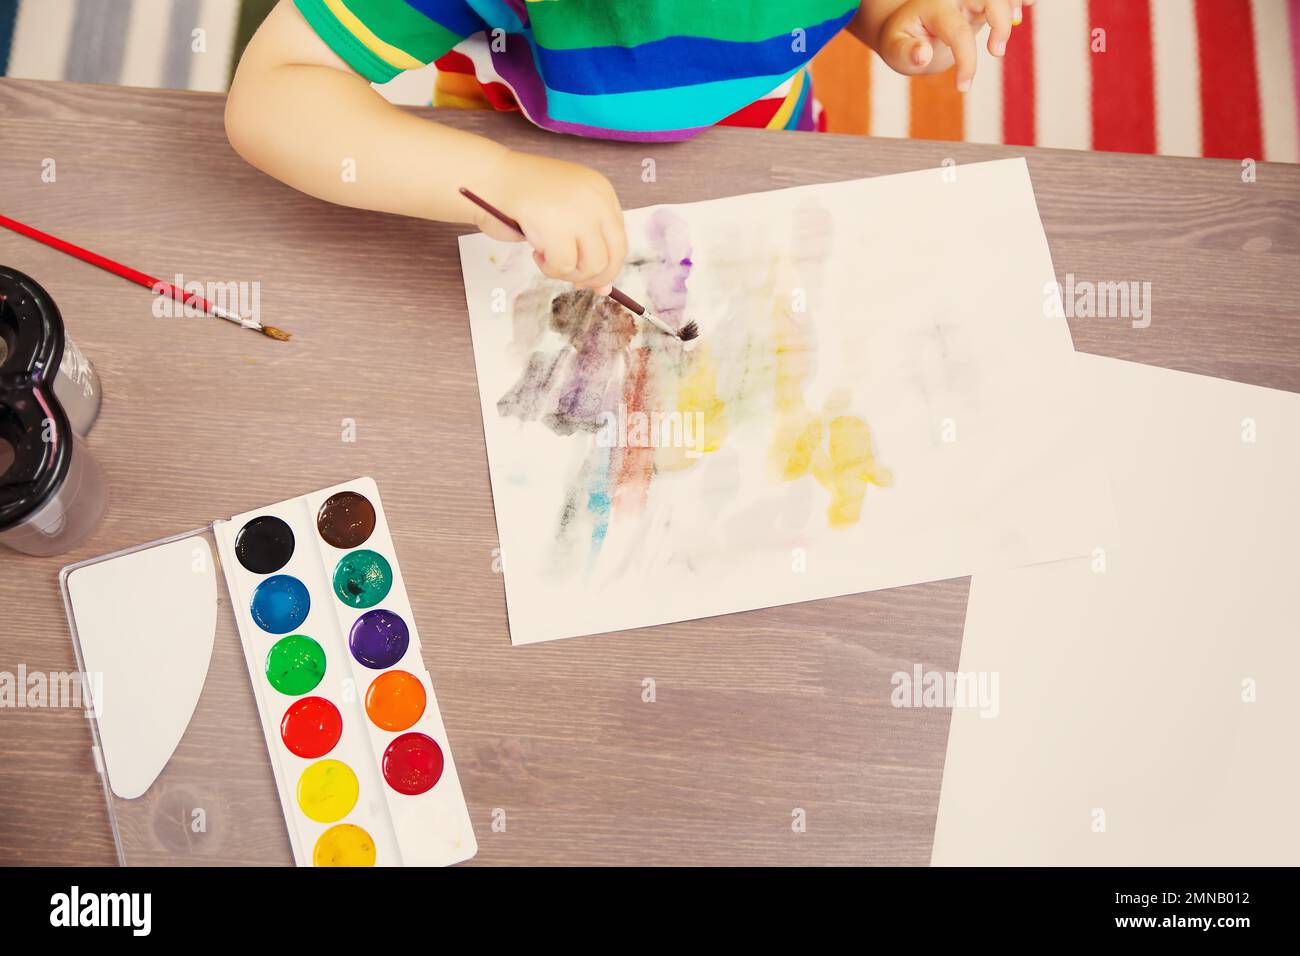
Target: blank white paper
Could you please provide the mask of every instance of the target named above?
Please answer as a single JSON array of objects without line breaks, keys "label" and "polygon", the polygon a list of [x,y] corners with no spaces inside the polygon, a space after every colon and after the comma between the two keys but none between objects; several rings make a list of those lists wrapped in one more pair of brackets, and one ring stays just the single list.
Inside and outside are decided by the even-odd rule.
[{"label": "blank white paper", "polygon": [[1099,555],[1017,570],[977,573],[972,582],[959,672],[997,674],[996,716],[983,717],[976,708],[954,708],[932,857],[934,864],[1085,865],[1294,865],[1300,862],[1293,676],[1300,670],[1297,587],[1300,576],[1300,395],[1080,354],[1099,442],[1112,477],[1120,536]]}]

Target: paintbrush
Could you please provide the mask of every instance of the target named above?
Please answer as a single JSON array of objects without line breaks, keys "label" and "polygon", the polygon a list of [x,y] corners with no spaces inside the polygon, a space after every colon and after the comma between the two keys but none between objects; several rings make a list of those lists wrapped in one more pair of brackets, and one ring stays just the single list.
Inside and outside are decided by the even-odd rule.
[{"label": "paintbrush", "polygon": [[[608,297],[612,299],[636,315],[645,319],[661,331],[684,342],[692,341],[699,336],[699,326],[694,320],[689,322],[679,329],[674,329],[663,320],[616,287],[612,287]],[[515,220],[465,187],[461,187],[458,192],[522,238],[526,238],[520,224]]]},{"label": "paintbrush", "polygon": [[288,332],[233,313],[194,293],[188,293],[171,283],[163,282],[149,275],[4,216],[0,214],[0,225],[118,276],[143,286],[158,294],[168,296],[183,304],[199,308],[206,313],[240,325],[278,341],[287,341],[291,338]]}]

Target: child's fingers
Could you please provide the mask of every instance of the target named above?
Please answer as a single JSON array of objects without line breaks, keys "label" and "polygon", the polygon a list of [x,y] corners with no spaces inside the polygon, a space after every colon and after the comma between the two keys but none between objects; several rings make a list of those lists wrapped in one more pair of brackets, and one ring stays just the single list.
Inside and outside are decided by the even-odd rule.
[{"label": "child's fingers", "polygon": [[929,65],[933,58],[933,46],[927,41],[923,39],[918,39],[909,46],[908,55],[909,63],[919,70]]},{"label": "child's fingers", "polygon": [[607,271],[609,255],[605,239],[597,224],[593,224],[588,230],[580,235],[577,240],[578,257],[574,270],[568,277],[571,282],[580,287],[588,288],[602,286],[604,282],[591,281]]},{"label": "child's fingers", "polygon": [[1012,29],[1012,0],[988,0],[985,10],[985,15],[990,25],[990,33],[987,43],[987,47],[990,54],[1000,57],[1005,55],[1007,43]]},{"label": "child's fingers", "polygon": [[601,220],[601,231],[605,241],[608,254],[607,268],[592,281],[601,286],[613,283],[621,272],[626,258],[627,250],[626,234],[620,209],[616,214]]},{"label": "child's fingers", "polygon": [[886,24],[885,33],[886,38],[878,52],[890,68],[899,73],[906,75],[912,75],[922,72],[933,60],[933,47],[929,42],[918,34],[922,32],[922,26],[920,20],[914,16],[906,16]]},{"label": "child's fingers", "polygon": [[576,239],[571,235],[542,243],[533,255],[542,271],[547,277],[564,280],[568,278],[574,271],[577,263],[578,255]]},{"label": "child's fingers", "polygon": [[614,230],[607,225],[602,224],[601,233],[608,256],[603,270],[588,280],[588,284],[595,289],[601,289],[605,286],[612,285],[623,270],[623,261],[628,255],[627,239],[623,234],[623,229]]},{"label": "child's fingers", "polygon": [[970,25],[958,9],[953,5],[926,21],[926,27],[946,43],[952,52],[956,66],[956,83],[958,90],[965,92],[969,90],[975,73],[976,65],[975,37]]}]

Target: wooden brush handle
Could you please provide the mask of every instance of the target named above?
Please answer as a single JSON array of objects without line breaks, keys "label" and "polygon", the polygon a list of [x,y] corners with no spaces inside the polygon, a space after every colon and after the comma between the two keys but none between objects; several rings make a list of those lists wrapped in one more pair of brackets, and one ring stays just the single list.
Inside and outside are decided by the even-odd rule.
[{"label": "wooden brush handle", "polygon": [[645,308],[622,291],[616,287],[612,287],[608,296],[638,316],[645,316]]},{"label": "wooden brush handle", "polygon": [[[496,207],[467,188],[461,186],[458,191],[466,198],[500,222],[517,233],[520,237],[524,237],[524,233],[519,222],[506,214]],[[644,316],[646,311],[644,307],[619,289],[614,286],[608,296],[638,316]]]},{"label": "wooden brush handle", "polygon": [[525,236],[520,223],[500,210],[465,187],[461,187],[458,192],[503,224],[514,231],[521,237]]}]

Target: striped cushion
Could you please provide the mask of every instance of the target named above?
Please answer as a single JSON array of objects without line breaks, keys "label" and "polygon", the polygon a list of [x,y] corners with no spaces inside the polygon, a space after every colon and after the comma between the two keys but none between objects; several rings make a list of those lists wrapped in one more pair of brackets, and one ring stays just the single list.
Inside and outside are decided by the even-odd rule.
[{"label": "striped cushion", "polygon": [[973,91],[964,98],[954,90],[951,76],[907,78],[896,75],[849,36],[838,37],[813,63],[818,95],[825,107],[828,127],[833,131],[889,136],[1294,162],[1300,157],[1297,116],[1300,52],[1300,0],[1044,0],[1026,11],[1025,22],[1014,30],[1004,62],[981,50]]}]

